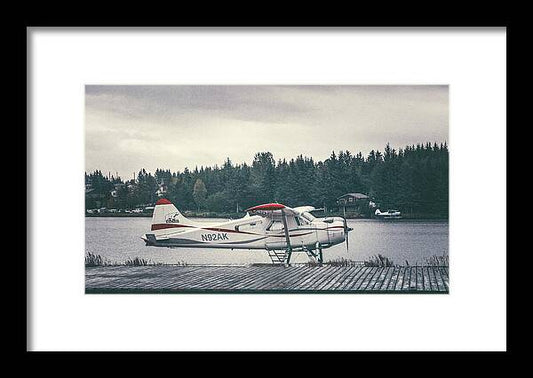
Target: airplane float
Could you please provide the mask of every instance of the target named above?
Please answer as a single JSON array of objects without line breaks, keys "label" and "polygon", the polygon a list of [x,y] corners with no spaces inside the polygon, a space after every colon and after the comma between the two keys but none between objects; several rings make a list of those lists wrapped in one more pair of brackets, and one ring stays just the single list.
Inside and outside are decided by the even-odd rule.
[{"label": "airplane float", "polygon": [[347,226],[346,218],[338,217],[317,218],[310,213],[316,208],[310,206],[304,206],[291,208],[279,203],[272,203],[255,206],[247,209],[246,214],[243,218],[216,223],[204,223],[193,221],[184,217],[174,205],[168,199],[158,199],[152,217],[151,231],[141,236],[147,246],[168,247],[245,249],[266,250],[273,263],[279,262],[289,266],[292,252],[303,251],[314,261],[323,262],[322,250],[345,241],[348,250],[348,233],[354,229]]}]

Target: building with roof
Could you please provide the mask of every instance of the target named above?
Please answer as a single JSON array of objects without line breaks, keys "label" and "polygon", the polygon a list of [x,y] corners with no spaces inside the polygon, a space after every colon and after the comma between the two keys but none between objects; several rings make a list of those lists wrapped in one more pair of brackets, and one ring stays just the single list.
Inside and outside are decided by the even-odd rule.
[{"label": "building with roof", "polygon": [[340,209],[342,209],[344,213],[355,213],[365,215],[369,212],[369,207],[371,202],[371,198],[367,195],[362,193],[347,193],[337,198],[336,202]]}]

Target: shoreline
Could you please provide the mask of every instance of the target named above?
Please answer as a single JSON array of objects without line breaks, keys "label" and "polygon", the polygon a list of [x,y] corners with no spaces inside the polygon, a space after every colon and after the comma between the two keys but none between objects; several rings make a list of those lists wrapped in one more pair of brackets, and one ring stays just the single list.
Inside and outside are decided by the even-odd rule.
[{"label": "shoreline", "polygon": [[[384,222],[394,222],[411,221],[415,220],[420,221],[449,221],[449,217],[421,216],[405,216],[399,219],[387,219],[372,217],[355,217],[347,216],[346,219],[351,220],[380,220]],[[152,218],[152,213],[115,213],[93,214],[89,214],[85,213],[85,218],[100,218],[98,217],[107,218]],[[238,219],[244,216],[244,214],[232,213],[202,213],[198,214],[194,213],[184,213],[184,216],[191,218],[217,218]],[[330,216],[343,216],[339,214],[331,214]]]}]

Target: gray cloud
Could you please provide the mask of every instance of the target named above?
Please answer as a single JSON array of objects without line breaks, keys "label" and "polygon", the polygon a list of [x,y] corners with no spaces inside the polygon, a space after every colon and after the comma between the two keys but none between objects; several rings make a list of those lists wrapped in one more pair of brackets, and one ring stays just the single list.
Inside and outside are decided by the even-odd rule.
[{"label": "gray cloud", "polygon": [[143,167],[152,171],[158,167],[181,171],[185,167],[220,164],[228,156],[235,162],[251,162],[255,152],[268,150],[274,153],[275,158],[290,158],[303,154],[321,160],[327,158],[332,150],[348,149],[353,152],[361,151],[366,154],[372,149],[382,149],[388,141],[396,148],[419,142],[443,142],[448,140],[448,86],[241,86],[131,86],[87,85],[86,90],[86,170],[117,171],[126,177]]},{"label": "gray cloud", "polygon": [[86,104],[88,108],[97,108],[121,116],[142,119],[153,118],[163,120],[179,119],[182,115],[195,115],[221,117],[239,120],[260,120],[270,122],[282,122],[290,115],[299,115],[305,113],[307,109],[304,104],[293,103],[279,97],[279,87],[259,86],[86,86]]}]

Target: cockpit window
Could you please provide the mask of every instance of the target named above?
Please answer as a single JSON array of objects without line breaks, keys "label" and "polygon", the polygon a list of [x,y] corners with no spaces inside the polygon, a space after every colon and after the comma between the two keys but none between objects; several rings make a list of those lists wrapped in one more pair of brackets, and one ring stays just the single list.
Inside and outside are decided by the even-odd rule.
[{"label": "cockpit window", "polygon": [[269,227],[266,229],[269,231],[277,231],[284,230],[284,227],[282,222],[280,221],[273,221]]},{"label": "cockpit window", "polygon": [[302,217],[305,219],[310,222],[313,222],[316,218],[308,212],[305,212],[301,214],[301,218]]},{"label": "cockpit window", "polygon": [[244,231],[253,230],[253,229],[256,225],[255,221],[254,223],[243,224],[241,225],[237,225],[233,228],[237,231]]}]

